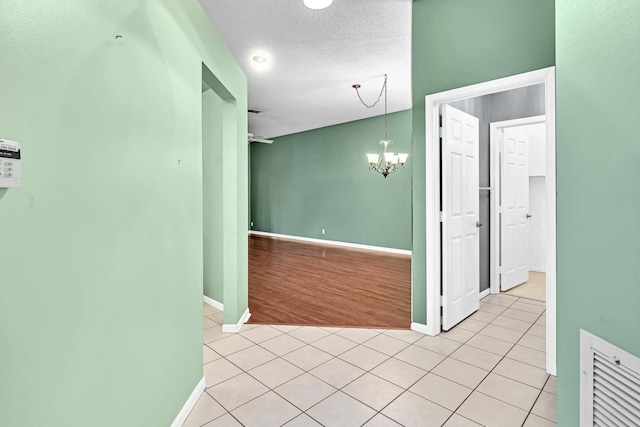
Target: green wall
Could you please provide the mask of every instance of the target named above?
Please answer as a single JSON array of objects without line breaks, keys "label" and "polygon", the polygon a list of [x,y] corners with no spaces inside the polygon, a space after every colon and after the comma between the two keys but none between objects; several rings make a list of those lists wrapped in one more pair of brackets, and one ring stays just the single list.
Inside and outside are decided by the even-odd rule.
[{"label": "green wall", "polygon": [[557,69],[557,222],[557,280],[558,398],[560,426],[577,426],[579,413],[579,328],[584,329],[639,357],[640,341],[638,333],[640,322],[640,231],[637,214],[640,209],[640,194],[637,189],[640,178],[640,139],[632,124],[637,122],[640,90],[640,3],[635,0],[608,1],[604,0],[582,1],[556,0]]},{"label": "green wall", "polygon": [[426,95],[555,65],[554,30],[554,0],[414,0],[413,4],[412,43],[413,141],[413,264],[413,321],[424,324],[426,320],[426,234],[425,171],[425,101]]},{"label": "green wall", "polygon": [[0,426],[168,426],[202,377],[203,206],[202,169],[202,62],[228,91],[221,91],[227,111],[223,122],[236,147],[229,170],[231,178],[223,183],[227,226],[237,233],[232,249],[235,271],[228,276],[234,280],[228,306],[237,317],[246,307],[246,224],[247,218],[246,79],[195,0],[45,2],[33,0],[2,0],[0,8],[0,137],[21,141],[23,150],[22,188],[0,191]]},{"label": "green wall", "polygon": [[[276,138],[272,145],[251,143],[251,202],[253,230],[401,249],[411,249],[411,171],[414,158],[410,156],[405,170],[396,172],[386,178],[368,169],[366,153],[383,152],[379,141],[384,137],[384,118],[380,116]],[[391,151],[410,153],[411,110],[389,114],[389,138],[394,141]],[[324,227],[326,235],[320,234]]]}]

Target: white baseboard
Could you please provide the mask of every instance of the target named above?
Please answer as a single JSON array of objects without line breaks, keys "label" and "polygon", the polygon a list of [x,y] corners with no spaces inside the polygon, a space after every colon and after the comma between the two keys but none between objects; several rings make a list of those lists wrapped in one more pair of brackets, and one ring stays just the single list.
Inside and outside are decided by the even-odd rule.
[{"label": "white baseboard", "polygon": [[479,299],[481,299],[485,297],[490,294],[491,289],[489,288],[479,293]]},{"label": "white baseboard", "polygon": [[311,238],[290,235],[286,235],[273,233],[249,230],[249,234],[254,235],[279,238],[306,242],[320,244],[353,248],[377,251],[397,254],[408,255],[412,254],[411,250],[406,250],[391,248],[359,244],[336,241]]},{"label": "white baseboard", "polygon": [[546,268],[544,268],[530,267],[530,272],[538,272],[547,274],[546,273]]},{"label": "white baseboard", "polygon": [[434,336],[438,334],[431,328],[427,325],[413,322],[411,324],[411,330],[427,335]]},{"label": "white baseboard", "polygon": [[223,324],[222,327],[222,332],[225,333],[239,333],[243,325],[247,322],[251,315],[248,308],[247,308],[241,317],[237,324]]},{"label": "white baseboard", "polygon": [[207,304],[221,311],[224,311],[224,307],[223,303],[216,301],[211,298],[204,295],[203,296],[203,301]]},{"label": "white baseboard", "polygon": [[170,427],[180,427],[183,425],[193,408],[204,391],[206,387],[206,381],[203,376],[199,382],[178,414],[172,423]]}]

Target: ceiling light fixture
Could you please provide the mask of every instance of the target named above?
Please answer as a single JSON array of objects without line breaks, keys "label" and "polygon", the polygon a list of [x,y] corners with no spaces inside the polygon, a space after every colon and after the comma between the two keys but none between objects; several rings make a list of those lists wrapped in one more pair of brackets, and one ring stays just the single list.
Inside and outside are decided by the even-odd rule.
[{"label": "ceiling light fixture", "polygon": [[252,60],[258,63],[262,63],[267,62],[267,58],[266,57],[259,55],[255,55],[257,56],[253,56]]},{"label": "ceiling light fixture", "polygon": [[303,1],[305,6],[311,9],[320,10],[318,9],[323,9],[331,5],[333,0],[305,0]]},{"label": "ceiling light fixture", "polygon": [[382,88],[377,100],[371,105],[366,104],[360,95],[359,89],[362,85],[356,84],[352,85],[356,92],[362,104],[369,108],[373,108],[380,100],[384,92],[385,107],[384,108],[384,128],[385,130],[384,139],[379,142],[384,146],[382,157],[378,154],[367,154],[370,169],[382,174],[386,178],[390,174],[404,168],[408,155],[404,153],[395,154],[387,151],[389,145],[393,143],[388,138],[388,134],[387,130],[388,126],[387,111],[387,84],[388,76],[385,74]]}]

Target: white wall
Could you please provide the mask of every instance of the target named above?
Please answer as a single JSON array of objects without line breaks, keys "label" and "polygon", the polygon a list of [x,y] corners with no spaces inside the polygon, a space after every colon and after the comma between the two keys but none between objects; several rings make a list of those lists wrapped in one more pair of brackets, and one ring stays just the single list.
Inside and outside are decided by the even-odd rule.
[{"label": "white wall", "polygon": [[530,157],[530,161],[529,176],[546,176],[546,151],[545,132],[546,126],[542,123],[537,125],[524,126],[523,129],[526,129],[529,135]]},{"label": "white wall", "polygon": [[529,185],[530,214],[533,216],[530,219],[529,257],[530,271],[546,272],[546,257],[547,229],[546,212],[547,208],[546,195],[546,157],[545,124],[538,124],[525,127],[529,133],[530,160]]}]

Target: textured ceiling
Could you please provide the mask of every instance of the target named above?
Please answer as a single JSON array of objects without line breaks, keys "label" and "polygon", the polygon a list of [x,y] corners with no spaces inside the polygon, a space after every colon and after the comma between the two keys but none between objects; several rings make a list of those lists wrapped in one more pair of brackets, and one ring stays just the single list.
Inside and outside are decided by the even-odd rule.
[{"label": "textured ceiling", "polygon": [[[263,111],[259,114],[249,114],[249,131],[259,136],[274,137],[384,114],[383,100],[374,108],[368,109],[360,103],[352,86],[356,83],[362,84],[361,95],[366,102],[373,103],[380,92],[384,73],[388,74],[389,112],[411,109],[411,0],[334,0],[331,6],[322,10],[312,10],[305,7],[302,0],[200,0],[201,4],[248,78],[249,108]],[[256,63],[251,58],[259,54],[267,58],[266,63]]]}]

